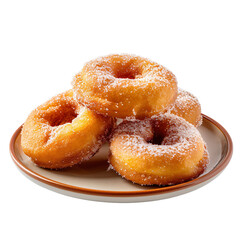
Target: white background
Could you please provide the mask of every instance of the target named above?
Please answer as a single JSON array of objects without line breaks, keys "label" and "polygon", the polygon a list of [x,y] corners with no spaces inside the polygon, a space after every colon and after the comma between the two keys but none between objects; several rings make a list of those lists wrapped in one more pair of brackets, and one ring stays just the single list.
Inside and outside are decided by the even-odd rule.
[{"label": "white background", "polygon": [[[239,94],[240,37],[239,32],[240,18],[238,1],[129,1],[90,1],[78,1],[1,1],[0,8],[0,63],[1,145],[1,164],[0,169],[1,196],[0,201],[1,239],[157,239],[209,239],[228,238],[233,235],[232,239],[240,239],[239,218],[240,210],[239,185],[240,154],[239,147]],[[234,152],[232,160],[224,172],[211,183],[193,192],[177,197],[161,201],[127,204],[121,204],[94,202],[72,198],[49,191],[31,182],[20,173],[10,158],[8,147],[11,135],[25,120],[27,116],[34,108],[54,95],[71,87],[72,78],[81,68],[85,62],[102,55],[111,53],[131,53],[150,58],[169,68],[177,77],[179,86],[195,94],[202,104],[202,111],[219,122],[229,131],[234,143]]]}]

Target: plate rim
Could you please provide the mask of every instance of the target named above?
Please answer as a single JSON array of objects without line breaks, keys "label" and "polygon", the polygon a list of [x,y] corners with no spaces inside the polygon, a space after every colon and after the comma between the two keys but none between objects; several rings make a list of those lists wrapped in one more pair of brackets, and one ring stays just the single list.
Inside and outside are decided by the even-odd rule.
[{"label": "plate rim", "polygon": [[11,138],[9,148],[11,157],[16,166],[25,173],[32,178],[36,180],[51,186],[61,189],[69,191],[83,194],[99,196],[116,197],[131,197],[152,195],[169,193],[172,192],[177,191],[195,186],[207,181],[215,177],[219,173],[224,170],[230,161],[233,151],[233,143],[231,138],[229,134],[225,128],[215,120],[204,114],[202,114],[203,118],[210,122],[221,131],[225,138],[227,143],[227,152],[225,158],[221,160],[221,162],[214,167],[211,171],[204,175],[189,181],[180,184],[169,186],[153,189],[142,190],[134,191],[118,191],[104,190],[85,188],[71,185],[60,182],[46,177],[35,172],[29,168],[25,166],[22,162],[17,156],[14,149],[16,139],[21,132],[23,124],[15,131]]}]

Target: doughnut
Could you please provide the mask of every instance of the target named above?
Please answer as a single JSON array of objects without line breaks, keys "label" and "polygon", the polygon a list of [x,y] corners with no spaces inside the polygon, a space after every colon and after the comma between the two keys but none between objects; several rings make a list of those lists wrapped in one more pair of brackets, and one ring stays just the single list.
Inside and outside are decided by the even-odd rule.
[{"label": "doughnut", "polygon": [[183,118],[192,124],[197,127],[201,125],[202,121],[201,108],[201,106],[197,98],[193,95],[185,90],[180,89],[179,88],[178,93],[176,100],[172,106],[166,111],[169,113],[171,113],[179,116]]},{"label": "doughnut", "polygon": [[174,102],[177,96],[177,82],[175,76],[168,70],[162,66],[145,58],[129,55],[118,55],[117,54],[98,58],[87,63],[85,65],[80,73],[75,76],[72,83],[76,98],[80,103],[86,106],[90,109],[96,112],[106,116],[121,118],[128,118],[143,119],[164,111],[168,106]]},{"label": "doughnut", "polygon": [[205,169],[209,158],[205,144],[198,130],[191,124],[182,118],[175,115],[166,113],[153,118],[141,121],[137,120],[133,121],[123,121],[114,131],[110,143],[110,151],[109,162],[111,167],[124,178],[140,185],[157,185],[161,186],[178,184],[192,179],[198,177]]},{"label": "doughnut", "polygon": [[32,161],[39,166],[44,168],[57,169],[68,167],[88,159],[96,153],[108,136],[112,129],[114,124],[114,119],[98,115],[80,104],[73,98],[73,90],[69,90],[54,97],[31,112],[23,126],[21,133],[21,145],[24,153],[31,158]]}]

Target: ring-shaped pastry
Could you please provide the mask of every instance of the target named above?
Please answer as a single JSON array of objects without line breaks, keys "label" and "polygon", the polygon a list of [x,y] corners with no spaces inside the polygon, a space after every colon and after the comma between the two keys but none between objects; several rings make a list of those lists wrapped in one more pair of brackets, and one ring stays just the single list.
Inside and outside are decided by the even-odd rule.
[{"label": "ring-shaped pastry", "polygon": [[22,129],[21,142],[22,148],[25,154],[29,156],[38,166],[45,168],[56,169],[68,167],[88,159],[96,153],[108,136],[111,131],[114,124],[114,120],[97,114],[78,103],[73,97],[73,91],[69,90],[54,97],[31,112],[26,121]]},{"label": "ring-shaped pastry", "polygon": [[177,96],[177,82],[174,74],[162,66],[145,58],[129,55],[110,55],[108,56],[98,58],[89,62],[85,65],[80,73],[76,75],[73,81],[73,87],[78,101],[97,113],[112,117],[125,118],[129,117],[139,119],[147,118],[162,112],[174,102]]},{"label": "ring-shaped pastry", "polygon": [[143,185],[171,185],[190,180],[199,176],[205,170],[209,158],[205,144],[198,130],[184,119],[172,114],[163,114],[151,120],[139,121],[130,122],[126,121],[120,124],[115,130],[111,139],[110,146],[110,153],[109,161],[114,170],[123,177],[135,183]]}]

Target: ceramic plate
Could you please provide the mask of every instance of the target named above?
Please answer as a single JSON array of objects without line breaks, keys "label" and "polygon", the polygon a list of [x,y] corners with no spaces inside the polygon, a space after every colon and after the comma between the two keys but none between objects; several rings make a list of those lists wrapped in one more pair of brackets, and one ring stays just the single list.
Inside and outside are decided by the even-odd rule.
[{"label": "ceramic plate", "polygon": [[12,158],[19,169],[28,177],[36,183],[42,186],[57,192],[74,197],[91,200],[113,202],[134,202],[158,200],[175,196],[192,191],[206,184],[219,175],[229,162],[232,155],[232,142],[230,137],[226,130],[218,123],[214,120],[203,114],[203,124],[198,128],[207,145],[210,156],[210,162],[206,170],[202,175],[195,179],[184,183],[165,187],[144,187],[130,182],[122,178],[112,170],[108,168],[107,155],[108,157],[108,146],[104,145],[100,151],[90,160],[76,166],[62,170],[49,170],[43,169],[37,166],[23,153],[20,142],[21,136],[21,127],[17,129],[12,138],[10,144],[10,151]]}]

